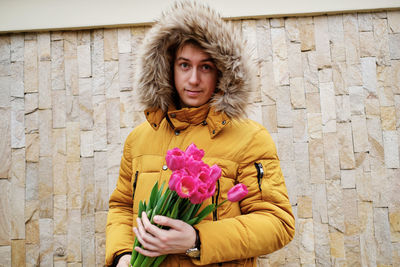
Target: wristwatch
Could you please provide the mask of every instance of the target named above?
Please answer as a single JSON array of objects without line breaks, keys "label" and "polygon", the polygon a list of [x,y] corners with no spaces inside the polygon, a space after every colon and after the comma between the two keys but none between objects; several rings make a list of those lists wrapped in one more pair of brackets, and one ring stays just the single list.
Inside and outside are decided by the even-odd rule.
[{"label": "wristwatch", "polygon": [[194,247],[190,248],[186,251],[186,255],[192,258],[200,258],[200,241],[199,234],[197,229],[195,229],[196,233],[196,239]]}]

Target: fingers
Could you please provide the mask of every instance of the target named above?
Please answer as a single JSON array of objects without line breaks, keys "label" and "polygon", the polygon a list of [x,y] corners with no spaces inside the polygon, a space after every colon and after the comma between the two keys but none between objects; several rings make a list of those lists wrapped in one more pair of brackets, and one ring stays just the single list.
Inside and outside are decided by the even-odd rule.
[{"label": "fingers", "polygon": [[130,265],[130,261],[131,255],[125,255],[121,257],[117,265],[117,267],[128,267]]},{"label": "fingers", "polygon": [[160,225],[167,226],[173,229],[179,230],[180,229],[184,226],[184,222],[180,220],[173,219],[165,216],[156,215],[153,219],[155,223],[159,224]]},{"label": "fingers", "polygon": [[157,244],[157,239],[151,234],[147,232],[144,225],[143,224],[142,220],[138,218],[137,221],[137,227],[133,228],[133,230],[138,240],[142,246],[146,249],[153,251],[157,250],[157,247],[154,245]]}]

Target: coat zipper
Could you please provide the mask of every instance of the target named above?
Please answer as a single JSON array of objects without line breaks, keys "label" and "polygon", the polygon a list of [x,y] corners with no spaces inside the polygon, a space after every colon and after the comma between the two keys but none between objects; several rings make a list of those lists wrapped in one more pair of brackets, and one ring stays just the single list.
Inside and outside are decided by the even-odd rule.
[{"label": "coat zipper", "polygon": [[137,171],[136,170],[135,175],[133,186],[132,200],[134,200],[135,192],[137,183],[138,175],[139,171]]},{"label": "coat zipper", "polygon": [[[214,201],[216,206],[218,205],[218,199],[220,192],[220,182],[221,181],[217,180],[217,193],[215,197],[215,198],[212,199],[216,201]],[[213,220],[216,221],[218,220],[218,215],[217,210],[216,208],[213,212]]]}]

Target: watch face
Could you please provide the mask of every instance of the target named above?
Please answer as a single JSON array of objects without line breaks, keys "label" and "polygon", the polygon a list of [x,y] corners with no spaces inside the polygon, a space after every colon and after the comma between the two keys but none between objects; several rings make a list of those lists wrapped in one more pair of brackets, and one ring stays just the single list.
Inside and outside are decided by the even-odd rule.
[{"label": "watch face", "polygon": [[200,250],[196,248],[190,248],[192,249],[188,249],[186,252],[186,253],[189,257],[196,258],[200,257]]}]

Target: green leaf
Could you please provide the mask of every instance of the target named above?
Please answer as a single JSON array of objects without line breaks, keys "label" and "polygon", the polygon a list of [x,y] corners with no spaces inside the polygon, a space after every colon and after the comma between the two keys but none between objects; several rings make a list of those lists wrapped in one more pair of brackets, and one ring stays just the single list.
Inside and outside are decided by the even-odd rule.
[{"label": "green leaf", "polygon": [[185,223],[186,222],[193,216],[191,216],[194,209],[195,209],[196,205],[192,204],[188,204],[190,205],[188,209],[186,209],[186,210],[182,217],[181,216],[181,221],[182,219]]},{"label": "green leaf", "polygon": [[162,255],[158,257],[157,258],[154,263],[153,266],[154,267],[158,267],[163,261],[166,257],[168,255]]},{"label": "green leaf", "polygon": [[155,206],[158,199],[157,200],[158,188],[158,180],[154,185],[151,192],[149,202],[148,206],[149,204],[150,209],[153,209]]},{"label": "green leaf", "polygon": [[196,224],[198,223],[211,213],[215,208],[215,204],[211,204],[206,207],[198,214]]},{"label": "green leaf", "polygon": [[186,223],[190,224],[188,225],[193,225],[197,222],[198,218],[199,217],[194,217],[196,218],[193,218],[187,221]]}]

